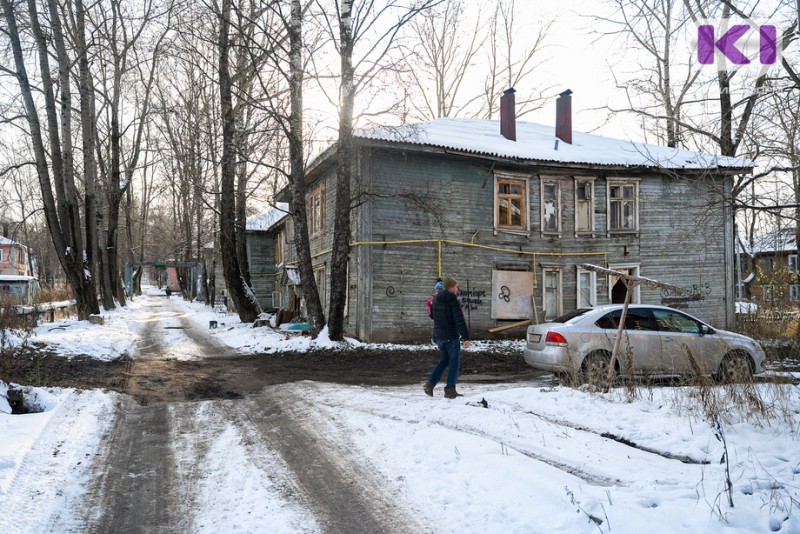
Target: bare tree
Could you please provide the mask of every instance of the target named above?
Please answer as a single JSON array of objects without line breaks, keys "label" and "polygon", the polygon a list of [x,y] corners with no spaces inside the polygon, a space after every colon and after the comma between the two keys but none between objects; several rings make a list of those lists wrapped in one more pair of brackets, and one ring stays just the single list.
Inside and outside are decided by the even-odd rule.
[{"label": "bare tree", "polygon": [[[541,21],[535,30],[529,28],[524,35],[520,35],[517,23],[520,18],[517,12],[516,0],[499,0],[489,23],[489,34],[484,45],[486,49],[487,73],[483,81],[482,105],[473,116],[491,120],[499,110],[500,97],[506,89],[519,86],[531,77],[546,60],[543,56],[547,36],[553,21]],[[552,93],[553,85],[541,82],[529,92],[527,97],[521,97],[516,100],[516,115],[520,117],[542,106]]]},{"label": "bare tree", "polygon": [[[342,340],[343,336],[351,230],[350,213],[352,207],[351,188],[354,175],[353,171],[355,151],[353,141],[354,107],[357,94],[387,68],[387,62],[393,65],[396,61],[388,61],[400,30],[421,12],[439,4],[437,0],[425,0],[408,3],[401,0],[390,0],[379,6],[368,0],[360,4],[352,0],[342,0],[334,6],[338,32],[334,32],[332,24],[325,19],[340,59],[339,82],[339,121],[337,146],[336,185],[333,240],[331,256],[330,295],[328,321],[329,333],[331,340]],[[366,45],[365,39],[370,39],[369,47],[362,57],[354,60],[354,50],[358,44]]]},{"label": "bare tree", "polygon": [[458,115],[481,96],[472,91],[470,98],[463,99],[463,93],[470,93],[469,78],[482,42],[479,38],[481,27],[481,15],[480,10],[472,22],[467,19],[467,4],[462,0],[446,0],[443,4],[422,13],[408,25],[415,41],[415,49],[410,56],[410,63],[400,76],[411,78],[413,96],[409,100],[415,114],[424,119],[433,119]]},{"label": "bare tree", "polygon": [[[47,5],[49,26],[45,29],[35,0],[28,0],[27,13],[20,13],[10,0],[0,0],[6,24],[5,35],[11,47],[14,61],[14,67],[3,67],[3,71],[16,77],[24,105],[24,111],[29,129],[47,224],[62,265],[77,302],[79,318],[86,319],[90,314],[99,312],[94,283],[92,253],[97,239],[87,224],[85,237],[81,208],[88,214],[95,208],[90,204],[95,200],[87,195],[81,204],[75,178],[74,163],[71,68],[75,59],[68,56],[61,15],[55,0],[49,0]],[[23,26],[29,29],[38,61],[39,86],[44,104],[43,111],[36,105],[24,55],[19,22],[22,18]],[[55,55],[58,68],[58,87],[54,86],[51,76],[50,56]],[[84,174],[84,191],[93,191],[92,174]],[[80,95],[81,109],[88,105],[85,87],[81,86]],[[79,48],[75,52],[79,57],[87,52]],[[46,123],[43,129],[40,116],[43,112]],[[49,149],[45,147],[45,135],[49,143]]]},{"label": "bare tree", "polygon": [[237,238],[244,239],[244,232],[237,236],[236,225],[236,118],[233,105],[233,85],[230,68],[231,43],[230,39],[231,19],[231,0],[222,0],[221,5],[218,48],[219,60],[219,89],[222,117],[222,140],[220,222],[220,244],[224,275],[227,288],[241,320],[245,322],[255,321],[261,310],[255,295],[242,274],[238,254]]}]

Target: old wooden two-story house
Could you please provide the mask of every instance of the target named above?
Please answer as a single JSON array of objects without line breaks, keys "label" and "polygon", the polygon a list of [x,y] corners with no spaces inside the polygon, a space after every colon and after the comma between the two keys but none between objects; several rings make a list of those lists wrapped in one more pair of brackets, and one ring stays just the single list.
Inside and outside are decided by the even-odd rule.
[{"label": "old wooden two-story house", "polygon": [[[571,131],[571,94],[565,91],[557,101],[556,128],[515,121],[513,89],[502,96],[500,121],[447,118],[390,128],[375,128],[357,132],[353,194],[360,198],[353,209],[346,317],[347,334],[368,341],[420,341],[429,338],[431,325],[424,306],[438,276],[453,275],[459,282],[462,303],[473,338],[492,337],[488,329],[527,319],[542,321],[579,307],[622,301],[625,292],[621,281],[578,267],[587,263],[662,281],[688,289],[681,296],[643,286],[636,289],[633,302],[663,303],[684,308],[721,328],[733,322],[734,254],[732,211],[720,199],[730,188],[732,175],[752,172],[752,162],[618,140]],[[326,307],[335,197],[335,146],[317,158],[307,174],[309,222],[315,270]],[[506,335],[523,336],[524,328],[508,329]]]},{"label": "old wooden two-story house", "polygon": [[[277,203],[274,207],[266,211],[248,218],[246,222],[246,247],[252,288],[262,309],[270,311],[284,307],[288,300],[285,290],[282,286],[284,271],[284,252],[289,245],[284,229],[288,216],[288,203]],[[223,280],[222,273],[220,272],[218,279]]]}]

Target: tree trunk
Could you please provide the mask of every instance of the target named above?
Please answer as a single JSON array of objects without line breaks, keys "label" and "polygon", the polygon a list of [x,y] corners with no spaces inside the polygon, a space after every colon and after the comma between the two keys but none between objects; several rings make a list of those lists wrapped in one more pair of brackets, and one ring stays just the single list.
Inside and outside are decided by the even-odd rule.
[{"label": "tree trunk", "polygon": [[240,268],[237,254],[236,209],[236,194],[235,189],[236,177],[235,122],[234,112],[232,104],[232,85],[229,69],[229,58],[230,44],[229,37],[231,6],[231,0],[223,0],[221,6],[219,43],[219,71],[223,142],[221,169],[220,248],[223,264],[223,273],[228,291],[241,320],[245,322],[252,322],[257,318],[261,311],[254,294],[243,278]]},{"label": "tree trunk", "polygon": [[291,210],[294,224],[294,237],[302,288],[312,334],[315,338],[326,323],[313,271],[308,230],[306,205],[305,168],[303,150],[303,96],[302,87],[304,78],[302,55],[302,16],[300,0],[291,0],[291,17],[289,25],[290,57],[290,67],[291,71],[290,88],[291,103],[289,137],[290,163]]},{"label": "tree trunk", "polygon": [[353,160],[353,141],[352,136],[354,99],[355,95],[354,80],[354,71],[352,63],[353,46],[352,23],[352,0],[341,0],[340,37],[341,73],[339,127],[337,151],[337,166],[333,245],[331,259],[330,290],[330,301],[328,321],[330,340],[343,340],[344,317],[347,291],[347,275],[350,247],[350,201]]},{"label": "tree trunk", "polygon": [[[72,172],[72,134],[69,61],[64,43],[61,23],[54,2],[49,3],[50,10],[51,34],[55,42],[59,68],[61,107],[61,129],[64,140],[60,139],[55,95],[50,68],[48,43],[40,25],[35,0],[28,0],[29,23],[35,41],[40,71],[43,75],[39,89],[44,102],[49,142],[49,153],[45,148],[39,116],[32,94],[13,6],[9,0],[0,0],[7,26],[5,32],[10,41],[16,70],[15,74],[19,85],[29,127],[37,174],[42,194],[43,208],[48,227],[60,262],[75,296],[80,319],[86,319],[90,314],[99,312],[93,281],[93,266],[87,262],[81,235],[82,228],[79,202]],[[77,53],[85,55],[85,49]],[[53,197],[53,187],[57,193]]]}]

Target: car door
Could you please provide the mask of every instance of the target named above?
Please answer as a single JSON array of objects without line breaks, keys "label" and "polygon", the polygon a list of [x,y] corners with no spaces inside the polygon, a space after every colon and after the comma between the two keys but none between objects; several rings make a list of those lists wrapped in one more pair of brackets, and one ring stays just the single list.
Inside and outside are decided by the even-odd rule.
[{"label": "car door", "polygon": [[[661,372],[663,359],[662,354],[662,340],[650,308],[628,308],[619,351],[620,368],[629,373],[628,355],[630,355],[634,374],[640,375]],[[607,329],[607,334],[613,344],[622,309],[611,312],[596,324]]]},{"label": "car door", "polygon": [[661,335],[663,366],[668,372],[674,372],[680,374],[688,374],[693,372],[693,367],[689,358],[689,352],[700,367],[705,373],[710,372],[715,368],[715,361],[719,361],[719,353],[724,350],[717,336],[710,334],[702,335],[701,330],[701,323],[692,317],[675,310],[653,309],[653,313]]}]

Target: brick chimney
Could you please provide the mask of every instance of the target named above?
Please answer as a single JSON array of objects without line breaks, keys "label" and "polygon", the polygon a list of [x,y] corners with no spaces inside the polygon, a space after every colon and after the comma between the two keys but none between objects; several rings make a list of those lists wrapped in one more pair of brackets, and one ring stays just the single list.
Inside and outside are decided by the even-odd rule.
[{"label": "brick chimney", "polygon": [[556,102],[556,125],[555,134],[557,138],[566,143],[572,144],[571,102],[571,97],[572,91],[569,88],[559,95]]},{"label": "brick chimney", "polygon": [[516,92],[513,87],[504,91],[503,95],[500,100],[500,123],[501,133],[507,140],[516,141],[515,97],[514,94]]}]

